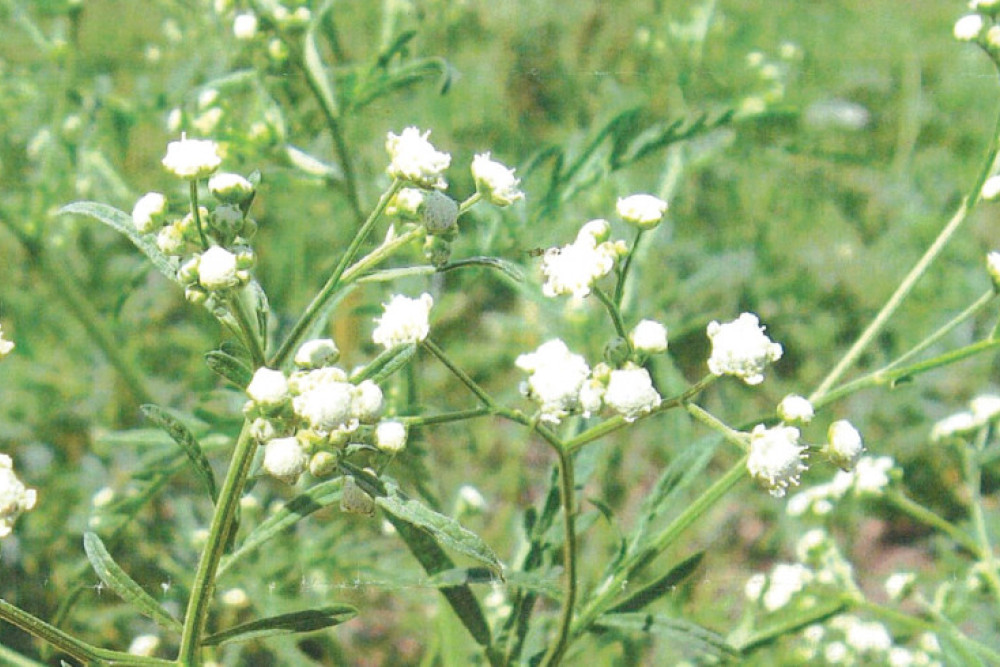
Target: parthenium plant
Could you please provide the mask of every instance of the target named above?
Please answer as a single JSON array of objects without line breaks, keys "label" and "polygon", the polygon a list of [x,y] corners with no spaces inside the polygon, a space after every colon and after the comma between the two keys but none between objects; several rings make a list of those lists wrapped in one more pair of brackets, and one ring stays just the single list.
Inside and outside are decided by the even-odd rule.
[{"label": "parthenium plant", "polygon": [[[360,211],[358,229],[309,306],[291,328],[276,337],[265,289],[256,281],[253,208],[259,178],[217,171],[225,163],[214,140],[182,138],[169,144],[163,166],[187,184],[187,201],[178,203],[152,192],[137,200],[131,215],[98,203],[71,203],[63,212],[91,216],[125,234],[192,303],[209,309],[227,333],[226,343],[207,357],[210,366],[246,399],[239,436],[225,447],[225,478],[217,483],[206,444],[176,414],[149,404],[144,413],[176,442],[214,507],[183,614],[172,614],[117,564],[106,545],[115,535],[85,534],[84,549],[100,581],[160,627],[157,641],[135,642],[128,653],[93,646],[3,601],[0,615],[78,659],[127,664],[192,664],[225,658],[223,645],[279,634],[315,632],[371,612],[337,602],[231,625],[214,624],[210,616],[220,574],[237,570],[251,553],[315,511],[332,505],[359,516],[382,515],[409,549],[489,664],[559,663],[593,638],[655,632],[708,661],[748,658],[788,635],[800,659],[890,661],[894,664],[933,664],[941,651],[971,664],[998,660],[995,645],[964,635],[946,590],[927,599],[905,572],[889,579],[886,592],[893,601],[916,600],[917,610],[904,612],[870,601],[855,580],[853,569],[832,537],[840,507],[858,499],[878,499],[943,533],[962,550],[972,587],[1000,610],[1000,580],[981,494],[982,468],[1000,410],[1000,401],[987,395],[933,429],[934,441],[956,445],[969,495],[971,530],[930,512],[897,490],[900,473],[889,456],[866,456],[861,434],[847,419],[828,419],[825,442],[807,443],[801,434],[823,409],[852,392],[894,384],[998,346],[997,337],[918,363],[915,357],[994,300],[994,288],[916,347],[885,366],[847,384],[840,381],[980,199],[996,197],[997,136],[978,177],[955,215],[858,341],[808,398],[789,394],[772,414],[735,427],[698,404],[703,392],[725,375],[756,387],[783,352],[752,312],[706,325],[710,350],[705,376],[672,395],[661,395],[649,361],[668,352],[667,328],[650,313],[632,312],[624,303],[641,243],[666,216],[667,202],[649,194],[620,198],[615,221],[593,220],[582,225],[573,241],[541,253],[542,295],[604,310],[613,333],[602,360],[589,360],[555,337],[519,355],[512,364],[524,374],[522,403],[507,405],[474,380],[433,338],[435,298],[427,291],[388,295],[370,336],[383,353],[351,369],[340,368],[337,342],[321,334],[344,294],[356,286],[477,266],[499,269],[512,280],[523,280],[517,267],[498,257],[452,257],[463,214],[475,206],[510,206],[524,197],[513,171],[483,153],[470,164],[477,192],[460,204],[445,194],[451,157],[430,144],[427,133],[411,127],[387,137],[389,185],[369,212]],[[553,486],[540,508],[526,512],[523,547],[501,552],[393,478],[410,434],[448,422],[488,417],[510,421],[552,452],[557,463]],[[748,614],[728,637],[652,607],[692,575],[702,556],[694,552],[663,572],[652,573],[654,562],[741,481],[749,477],[776,498],[788,497],[787,515],[807,524],[792,563],[780,563],[747,582]],[[637,522],[597,580],[582,580],[579,564],[586,527],[581,520],[579,461],[601,438],[672,410],[683,410],[736,451],[725,458],[730,467],[708,484],[702,474],[715,453],[709,438],[680,453],[658,480]],[[469,409],[451,413],[399,409],[382,388],[413,367],[420,353],[439,362],[468,393]],[[253,523],[239,511],[249,485],[267,475],[300,493],[273,516]],[[10,532],[17,515],[33,508],[37,495],[16,477],[10,457],[0,456],[0,537]],[[975,2],[973,13],[956,23],[955,37],[978,43],[995,62],[1000,44],[994,2]],[[824,458],[839,470],[830,481],[795,492],[807,467]],[[234,25],[240,40],[258,30],[250,14],[241,14]],[[994,285],[1000,272],[1000,255],[989,256]],[[293,27],[310,23],[306,15],[282,17]],[[494,586],[489,596],[476,596],[475,583]],[[475,567],[455,566],[455,555],[478,563]],[[542,576],[557,570],[558,587]],[[0,356],[13,348],[0,337]],[[412,261],[417,247],[425,261]]]}]

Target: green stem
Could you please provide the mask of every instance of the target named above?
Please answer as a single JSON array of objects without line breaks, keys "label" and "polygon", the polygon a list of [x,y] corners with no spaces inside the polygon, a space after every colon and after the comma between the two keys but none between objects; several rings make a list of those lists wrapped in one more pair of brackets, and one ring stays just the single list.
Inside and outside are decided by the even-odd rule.
[{"label": "green stem", "polygon": [[620,310],[624,292],[625,283],[639,245],[644,233],[644,229],[637,229],[636,236],[632,246],[625,259],[619,275],[614,294],[614,302]]},{"label": "green stem", "polygon": [[561,501],[563,506],[564,524],[563,564],[564,591],[559,625],[555,642],[550,648],[541,664],[547,667],[560,664],[568,646],[577,592],[577,556],[575,526],[575,483],[572,456],[563,448],[558,448]]},{"label": "green stem", "polygon": [[417,428],[440,424],[462,421],[491,414],[491,410],[486,406],[477,408],[426,416],[402,417],[398,419],[409,428]]},{"label": "green stem", "polygon": [[238,438],[231,462],[221,489],[212,520],[207,541],[191,586],[191,593],[185,615],[178,660],[181,665],[196,665],[200,640],[204,632],[207,613],[214,589],[214,581],[219,562],[235,526],[236,513],[257,445],[255,439],[250,436],[249,424],[245,422]]},{"label": "green stem", "polygon": [[460,203],[458,216],[460,217],[471,209],[477,203],[482,200],[481,194],[477,191],[468,197],[467,199]]},{"label": "green stem", "polygon": [[[425,226],[418,226],[403,234],[395,237],[384,243],[350,267],[345,270],[341,279],[341,284],[347,284],[357,281],[361,281],[364,273],[383,261],[403,247],[415,240],[423,238],[426,234]],[[399,269],[400,273],[413,269],[415,274],[432,273],[436,270],[432,267],[407,267],[403,269]]]},{"label": "green stem", "polygon": [[885,493],[886,500],[895,507],[921,522],[946,534],[955,542],[968,550],[978,558],[983,558],[983,554],[980,546],[972,537],[952,523],[895,490],[890,490]]},{"label": "green stem", "polygon": [[631,344],[628,338],[623,320],[619,309],[615,302],[610,298],[600,289],[595,286],[592,291],[606,307],[613,322],[616,331],[619,336],[627,342],[631,354]]},{"label": "green stem", "polygon": [[496,410],[498,407],[496,403],[485,390],[480,387],[466,372],[453,363],[443,350],[431,339],[427,338],[421,345],[436,357],[473,393],[478,397],[483,404],[492,410]]},{"label": "green stem", "polygon": [[696,404],[689,403],[684,405],[691,416],[697,421],[717,432],[727,441],[739,448],[741,452],[746,453],[749,447],[747,439],[747,435],[730,427],[714,416]]},{"label": "green stem", "polygon": [[994,169],[1000,149],[1000,115],[998,115],[986,158],[972,186],[954,214],[936,238],[906,276],[873,320],[851,347],[808,398],[814,405],[825,396],[831,388],[856,361],[883,329],[895,312],[965,220],[980,198],[982,186]]},{"label": "green stem", "polygon": [[[1000,613],[1000,579],[997,572],[997,562],[987,527],[983,509],[983,502],[981,493],[982,481],[982,473],[979,454],[982,448],[972,449],[966,448],[964,452],[966,472],[970,493],[969,501],[976,542],[979,548],[979,558],[985,567],[981,569],[982,575],[986,580],[993,595],[994,603]],[[980,448],[985,443],[980,442]]]},{"label": "green stem", "polygon": [[700,518],[716,503],[720,500],[738,483],[747,477],[746,464],[748,457],[744,456],[692,503],[643,549],[635,554],[600,585],[591,601],[579,615],[572,631],[572,636],[577,636],[589,630],[594,621],[611,606],[615,598],[624,588],[631,577],[635,565],[648,563],[651,558],[661,553],[667,548],[689,527]]},{"label": "green stem", "polygon": [[362,225],[341,258],[335,269],[319,292],[308,306],[272,359],[269,366],[276,369],[282,367],[297,347],[335,293],[345,272],[378,219],[384,211],[389,201],[402,187],[402,182],[396,180],[380,198],[375,208]]},{"label": "green stem", "polygon": [[238,322],[242,335],[240,336],[251,355],[255,367],[262,367],[266,361],[266,356],[262,341],[257,331],[256,318],[247,312],[247,305],[242,296],[242,290],[235,290],[230,292],[227,300],[230,306],[230,311]]},{"label": "green stem", "polygon": [[202,221],[200,216],[198,194],[198,187],[196,178],[189,181],[189,188],[191,208],[191,213],[196,226],[201,244],[203,250],[207,250],[210,246],[204,230]]},{"label": "green stem", "polygon": [[0,618],[51,644],[85,664],[163,665],[173,665],[173,662],[157,658],[138,656],[93,646],[76,638],[7,602],[0,598]]},{"label": "green stem", "polygon": [[[606,435],[630,425],[622,416],[614,416],[588,429],[567,441],[566,446],[567,451],[574,452],[586,445],[601,438]],[[686,390],[679,395],[663,400],[659,406],[649,412],[639,416],[635,421],[646,419],[667,410],[684,405],[719,378],[710,374],[704,377],[697,383]]]}]

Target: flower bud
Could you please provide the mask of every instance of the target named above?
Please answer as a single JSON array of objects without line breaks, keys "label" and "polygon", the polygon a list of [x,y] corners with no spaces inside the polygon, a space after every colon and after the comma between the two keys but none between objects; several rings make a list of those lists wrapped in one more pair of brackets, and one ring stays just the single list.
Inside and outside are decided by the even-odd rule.
[{"label": "flower bud", "polygon": [[295,355],[294,362],[297,367],[304,369],[314,369],[333,365],[340,358],[340,352],[333,340],[328,338],[308,340],[300,346]]},{"label": "flower bud", "polygon": [[656,354],[665,352],[668,346],[667,335],[667,328],[660,323],[653,320],[644,319],[639,322],[629,335],[630,340],[636,351],[646,354]]},{"label": "flower bud", "polygon": [[209,180],[208,185],[210,191],[216,199],[225,204],[240,204],[248,200],[255,192],[253,184],[241,175],[225,172],[213,175]]},{"label": "flower bud", "polygon": [[258,405],[268,411],[272,411],[286,404],[291,398],[286,377],[281,371],[262,367],[256,370],[251,381],[246,389],[247,395]]},{"label": "flower bud", "polygon": [[163,224],[167,209],[167,199],[159,192],[149,192],[141,197],[136,203],[132,211],[132,219],[137,231],[142,234],[153,233]]},{"label": "flower bud", "polygon": [[231,288],[239,284],[240,279],[237,275],[237,262],[234,254],[219,246],[213,246],[204,252],[201,256],[199,267],[199,282],[207,291],[216,291]]},{"label": "flower bud", "polygon": [[185,286],[196,284],[199,276],[198,269],[200,262],[200,256],[194,255],[181,265],[177,272],[177,278],[180,283]]},{"label": "flower bud", "polygon": [[618,199],[616,209],[622,219],[642,230],[650,230],[659,225],[668,206],[666,202],[652,195],[646,194],[636,194],[625,198]]},{"label": "flower bud", "polygon": [[299,441],[294,436],[270,440],[265,446],[262,468],[273,477],[290,484],[294,484],[302,473],[306,470],[309,460]]},{"label": "flower bud", "polygon": [[185,239],[181,227],[177,221],[166,226],[160,229],[156,238],[156,244],[159,250],[167,255],[177,256],[183,253],[185,246]]},{"label": "flower bud", "polygon": [[455,227],[458,216],[458,204],[447,195],[437,190],[425,192],[420,211],[421,219],[429,234],[442,234]]},{"label": "flower bud", "polygon": [[607,343],[604,350],[604,359],[612,366],[616,367],[622,365],[628,358],[630,349],[627,341],[623,338],[616,336]]},{"label": "flower bud", "polygon": [[407,435],[406,427],[403,423],[396,421],[382,421],[377,426],[375,432],[375,443],[377,448],[382,451],[389,454],[395,454],[402,450],[406,445]]},{"label": "flower bud", "polygon": [[309,471],[311,475],[317,478],[323,478],[330,477],[337,469],[338,458],[336,454],[328,451],[319,451],[312,455],[309,464]]},{"label": "flower bud", "polygon": [[826,453],[832,463],[845,470],[850,470],[854,468],[864,451],[864,447],[861,435],[848,420],[837,420],[830,425],[828,431],[828,442],[825,448]]}]

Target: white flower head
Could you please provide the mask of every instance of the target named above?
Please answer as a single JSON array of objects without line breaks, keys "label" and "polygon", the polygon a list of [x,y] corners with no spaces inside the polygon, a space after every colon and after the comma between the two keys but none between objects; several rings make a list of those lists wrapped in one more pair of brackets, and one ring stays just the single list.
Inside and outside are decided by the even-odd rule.
[{"label": "white flower head", "polygon": [[642,367],[627,367],[622,369],[612,370],[603,401],[611,408],[623,416],[626,421],[633,421],[642,414],[649,412],[660,404],[661,398],[653,386],[648,371]]},{"label": "white flower head", "polygon": [[845,634],[845,642],[856,651],[863,653],[869,652],[876,653],[887,653],[893,644],[892,638],[885,626],[877,621],[865,622],[860,620],[848,628]]},{"label": "white flower head", "polygon": [[583,356],[571,353],[561,339],[554,339],[541,345],[535,352],[520,355],[514,364],[529,374],[529,378],[522,386],[522,392],[540,404],[540,420],[557,423],[568,413],[578,407],[581,390],[588,378],[590,370]]},{"label": "white flower head", "polygon": [[578,400],[581,413],[584,417],[589,417],[593,414],[600,412],[604,401],[604,395],[606,391],[606,384],[597,379],[592,377],[585,381],[579,392]]},{"label": "white flower head", "polygon": [[237,40],[246,41],[251,40],[257,35],[259,24],[257,16],[252,12],[244,12],[236,15],[233,24],[233,33]]},{"label": "white flower head", "polygon": [[363,381],[354,388],[354,394],[351,407],[352,417],[364,423],[373,423],[381,413],[383,405],[383,393],[380,387],[373,381],[369,379]]},{"label": "white flower head", "polygon": [[968,411],[963,411],[949,416],[936,422],[931,429],[930,438],[932,442],[939,442],[956,437],[960,437],[968,435],[976,429],[979,425],[974,415]]},{"label": "white flower head", "polygon": [[973,13],[966,15],[957,20],[954,25],[953,32],[954,37],[959,41],[966,42],[970,42],[978,39],[984,27],[985,23],[982,15]]},{"label": "white flower head", "polygon": [[286,483],[293,484],[308,466],[309,458],[297,438],[293,437],[271,439],[265,446],[262,467],[268,474]]},{"label": "white flower head", "polygon": [[985,425],[996,420],[1000,414],[1000,396],[993,394],[982,394],[972,399],[969,404],[970,410],[976,423],[980,425]]},{"label": "white flower head", "polygon": [[810,422],[814,416],[814,409],[811,403],[805,398],[801,396],[793,394],[788,394],[781,402],[778,406],[777,411],[778,416],[784,421],[788,423],[796,423],[805,424]]},{"label": "white flower head", "polygon": [[547,280],[543,286],[543,293],[550,297],[569,293],[578,298],[587,296],[596,281],[611,272],[616,261],[626,250],[621,242],[612,242],[605,240],[611,228],[605,220],[595,220],[587,223],[581,229],[574,243],[558,248],[549,249],[543,257],[542,271]]},{"label": "white flower head", "polygon": [[780,359],[783,351],[781,345],[770,340],[764,333],[764,328],[755,314],[743,313],[736,320],[723,324],[713,321],[708,325],[707,332],[712,344],[712,352],[708,361],[709,371],[718,376],[727,374],[739,377],[748,385],[760,384],[764,380],[763,372],[767,365]]},{"label": "white flower head", "polygon": [[162,162],[163,166],[178,177],[189,180],[201,179],[211,175],[220,165],[222,161],[218,153],[218,144],[210,140],[187,139],[183,134],[181,140],[168,143],[167,153]]},{"label": "white flower head", "polygon": [[916,575],[911,572],[895,572],[886,579],[884,586],[889,599],[895,602],[898,602],[907,597],[913,589],[916,579]]},{"label": "white flower head", "polygon": [[806,447],[799,445],[799,429],[788,426],[778,426],[768,429],[762,424],[756,426],[750,435],[749,455],[747,461],[747,466],[750,476],[766,487],[773,497],[783,497],[788,487],[799,483],[799,476],[807,467],[804,463]]},{"label": "white flower head", "polygon": [[309,424],[310,428],[322,433],[328,433],[336,429],[349,425],[352,419],[352,404],[355,392],[355,386],[347,382],[331,381],[312,388],[293,398],[293,409],[295,413]]},{"label": "white flower head", "polygon": [[468,484],[460,486],[458,493],[456,514],[477,513],[483,511],[486,506],[486,499],[476,487]]},{"label": "white flower head", "polygon": [[630,333],[629,338],[634,348],[641,353],[650,354],[657,354],[665,352],[668,346],[667,329],[664,325],[654,320],[644,319],[639,322]]},{"label": "white flower head", "polygon": [[246,392],[253,402],[266,409],[274,409],[283,405],[291,398],[286,377],[281,371],[262,367],[256,370],[251,381],[247,387]]},{"label": "white flower head", "polygon": [[[875,495],[882,493],[890,482],[889,472],[894,468],[894,461],[891,457],[885,456],[877,457],[863,456],[858,462],[853,472],[854,489],[856,493]],[[849,473],[837,473],[841,474],[851,474]]]},{"label": "white flower head", "polygon": [[628,197],[618,199],[616,209],[623,220],[643,230],[653,229],[661,222],[668,207],[668,203],[655,196],[647,194],[635,194]]},{"label": "white flower head", "polygon": [[399,190],[396,194],[390,201],[386,209],[386,215],[392,215],[399,216],[409,220],[418,220],[426,192],[418,188],[407,187]]},{"label": "white flower head", "polygon": [[395,454],[401,451],[405,447],[407,439],[407,431],[405,425],[398,421],[387,420],[379,423],[375,430],[375,445],[381,451],[391,454]]},{"label": "white flower head", "polygon": [[28,488],[17,478],[13,470],[13,460],[8,456],[0,453],[0,538],[4,537],[11,533],[14,522],[22,513],[31,509],[35,506],[37,499],[36,491]]},{"label": "white flower head", "polygon": [[476,184],[477,190],[484,199],[497,206],[504,207],[524,198],[524,194],[518,188],[520,181],[514,175],[514,170],[490,158],[489,152],[475,155],[471,167],[472,174]]},{"label": "white flower head", "polygon": [[787,605],[795,595],[804,589],[813,579],[813,572],[801,563],[790,564],[786,563],[777,563],[769,574],[767,588],[763,595],[762,600],[765,609],[773,612]]},{"label": "white flower head", "polygon": [[755,602],[759,601],[764,590],[767,584],[767,576],[763,573],[755,573],[748,578],[744,588],[744,593],[748,600]]},{"label": "white flower head", "polygon": [[153,657],[160,645],[160,638],[152,634],[143,634],[135,637],[130,644],[127,652],[132,655],[148,657]]},{"label": "white flower head", "polygon": [[156,192],[149,192],[142,196],[135,204],[132,211],[132,219],[137,231],[142,234],[153,233],[163,224],[167,209],[167,200],[163,194]]},{"label": "white flower head", "polygon": [[4,339],[3,334],[2,325],[0,325],[0,359],[5,357],[15,348],[15,343],[9,340]]},{"label": "white flower head", "polygon": [[386,148],[391,160],[387,172],[390,177],[407,181],[425,188],[443,189],[448,186],[442,174],[450,164],[451,158],[449,154],[437,151],[427,139],[431,131],[421,133],[417,127],[406,127],[400,135],[388,133]]},{"label": "white flower head", "polygon": [[247,179],[241,175],[227,172],[223,172],[213,175],[208,182],[209,191],[222,203],[239,204],[245,202],[255,191],[254,185]]},{"label": "white flower head", "polygon": [[372,336],[372,341],[388,350],[398,346],[422,342],[429,335],[429,313],[434,301],[430,294],[424,293],[416,299],[400,295],[394,295],[384,307],[384,315],[376,320],[377,324]]},{"label": "white flower head", "polygon": [[339,359],[340,353],[334,341],[328,338],[308,340],[297,349],[294,360],[296,367],[303,369],[312,369],[330,366]]},{"label": "white flower head", "polygon": [[995,175],[987,179],[984,183],[981,190],[981,197],[987,201],[996,201],[1000,196],[1000,175]]},{"label": "white flower head", "polygon": [[214,246],[202,253],[198,267],[199,282],[206,290],[213,291],[221,290],[233,287],[239,284],[240,280],[238,274],[239,269],[236,255],[220,246]]},{"label": "white flower head", "polygon": [[832,462],[843,470],[850,470],[855,466],[865,450],[861,434],[857,430],[848,420],[837,420],[829,425],[827,437],[828,441],[823,449]]}]

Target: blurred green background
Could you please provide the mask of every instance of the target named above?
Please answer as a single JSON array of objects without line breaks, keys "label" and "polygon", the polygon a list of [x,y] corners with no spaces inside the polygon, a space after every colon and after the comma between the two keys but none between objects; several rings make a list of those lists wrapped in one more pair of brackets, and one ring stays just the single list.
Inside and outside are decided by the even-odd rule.
[{"label": "blurred green background", "polygon": [[[957,206],[984,156],[997,102],[996,78],[986,57],[950,37],[963,3],[879,0],[731,2],[426,1],[339,2],[332,13],[339,44],[323,46],[346,109],[344,127],[365,211],[386,185],[384,134],[412,125],[431,130],[434,145],[453,154],[450,194],[460,200],[475,191],[467,164],[483,150],[517,169],[528,200],[502,213],[481,207],[464,219],[454,257],[494,254],[522,265],[530,279],[525,287],[476,271],[392,286],[392,291],[434,292],[433,335],[475,378],[509,403],[522,405],[513,359],[557,335],[595,364],[614,331],[596,302],[575,310],[539,294],[537,248],[568,243],[587,219],[613,216],[615,199],[638,191],[670,195],[669,221],[646,238],[627,303],[629,322],[655,317],[670,328],[671,358],[652,367],[662,394],[673,394],[705,373],[707,323],[755,311],[786,353],[761,388],[718,382],[702,404],[734,425],[769,415],[786,392],[809,393],[864,327]],[[212,136],[228,143],[227,170],[264,173],[253,212],[260,224],[258,277],[271,300],[277,336],[291,325],[337,259],[357,224],[339,185],[303,174],[286,159],[285,143],[335,163],[333,142],[299,70],[268,58],[265,43],[240,43],[209,1],[5,2],[0,8],[0,320],[17,349],[0,367],[0,451],[14,456],[21,479],[39,491],[39,504],[1,545],[0,596],[49,618],[83,557],[80,538],[93,511],[91,496],[107,485],[127,495],[148,440],[113,437],[115,430],[144,429],[139,402],[66,304],[67,284],[77,288],[141,372],[156,402],[196,415],[216,433],[236,434],[242,397],[209,372],[202,355],[220,341],[218,324],[152,271],[128,242],[90,221],[52,215],[64,203],[87,198],[129,210],[143,191],[164,189],[177,202],[184,196],[159,166],[178,108],[191,135],[219,108]],[[414,663],[433,651],[463,651],[430,638],[428,623],[461,640],[442,613],[428,621],[429,589],[383,584],[382,572],[418,568],[377,523],[333,513],[301,524],[294,539],[268,546],[248,568],[219,584],[246,589],[261,615],[305,598],[357,602],[363,618],[296,648],[290,641],[257,654],[265,665],[304,653],[320,660],[381,664]],[[544,493],[553,457],[544,446],[508,424],[479,420],[424,430],[390,472],[450,511],[461,484],[473,484],[486,496],[486,511],[463,519],[506,559],[517,548],[518,513]],[[848,417],[862,430],[871,453],[893,455],[907,471],[908,491],[945,515],[960,519],[962,508],[949,485],[956,463],[928,443],[929,426],[996,382],[996,358],[981,356],[887,392],[858,394],[833,406],[805,436],[818,443],[829,420]],[[782,503],[746,484],[690,536],[673,561],[707,547],[706,562],[696,580],[671,598],[675,610],[725,634],[739,618],[746,576],[785,556],[800,527],[784,517]],[[978,210],[860,364],[872,368],[907,350],[989,288],[984,254],[995,247],[996,212],[987,206]],[[128,530],[122,561],[137,580],[181,608],[209,509],[190,480],[179,474]],[[705,433],[671,412],[593,446],[594,473],[582,496],[601,500],[626,527],[653,480],[682,446]],[[841,528],[868,566],[858,572],[863,583],[876,588],[898,561],[943,577],[953,565],[924,530],[876,508]],[[569,165],[616,117],[633,138],[676,121],[717,120],[734,109],[732,121],[617,168],[607,139],[571,180],[552,192],[556,155]],[[329,328],[351,366],[372,358],[371,321],[390,292],[378,285],[359,290],[339,307]],[[110,595],[90,591],[69,627],[118,648],[151,627],[120,610]],[[373,100],[363,100],[380,52],[409,31],[415,32],[382,71],[390,72],[410,58],[439,58],[440,69]],[[430,414],[475,405],[439,364],[420,358],[416,402]],[[619,528],[601,519],[587,532],[582,577],[591,583],[612,553]],[[659,664],[677,657],[669,646],[602,646],[602,660]],[[986,318],[958,328],[933,353],[982,339],[994,323]],[[263,508],[292,492],[264,481],[253,492]],[[25,636],[3,625],[0,641],[34,655]],[[817,464],[802,483],[827,481],[832,467]],[[403,379],[386,394],[407,392]],[[734,459],[720,452],[719,471]]]}]

